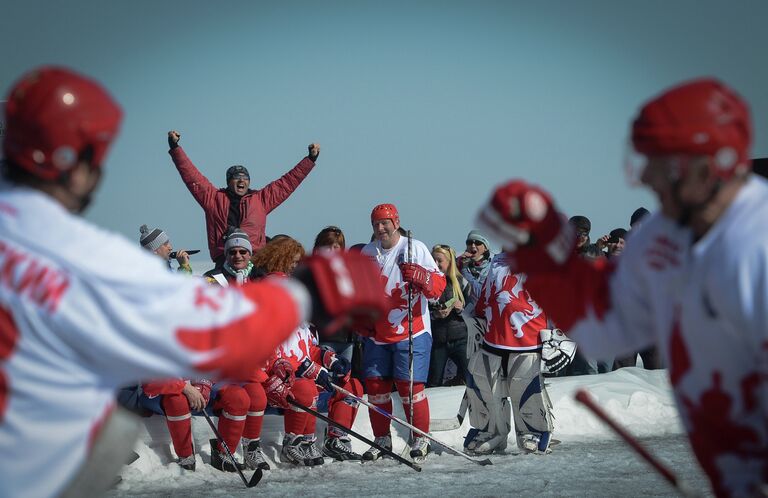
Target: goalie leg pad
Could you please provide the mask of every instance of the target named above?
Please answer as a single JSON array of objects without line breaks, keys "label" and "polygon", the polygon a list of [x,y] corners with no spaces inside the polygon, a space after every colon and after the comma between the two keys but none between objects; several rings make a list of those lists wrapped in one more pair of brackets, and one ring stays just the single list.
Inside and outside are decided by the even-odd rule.
[{"label": "goalie leg pad", "polygon": [[[551,434],[553,428],[552,407],[541,376],[541,358],[538,352],[514,353],[510,355],[509,374],[507,381],[516,430],[518,447],[527,451],[538,451],[545,452],[548,447]],[[531,449],[534,445],[538,449]]]},{"label": "goalie leg pad", "polygon": [[478,350],[471,359],[468,366],[471,380],[467,389],[470,423],[473,427],[479,429],[480,433],[470,441],[466,442],[468,450],[488,452],[492,451],[500,446],[506,444],[506,438],[511,430],[509,405],[505,398],[506,394],[504,386],[500,386],[502,361],[501,357],[483,350]]}]

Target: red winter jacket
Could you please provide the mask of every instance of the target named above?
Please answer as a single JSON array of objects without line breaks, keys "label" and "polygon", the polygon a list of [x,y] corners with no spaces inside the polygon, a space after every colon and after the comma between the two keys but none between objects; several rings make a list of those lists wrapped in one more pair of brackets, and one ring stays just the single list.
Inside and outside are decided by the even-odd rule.
[{"label": "red winter jacket", "polygon": [[[208,242],[211,259],[215,260],[224,255],[224,235],[227,229],[227,220],[229,212],[230,200],[225,188],[217,188],[195,167],[180,145],[179,146],[170,150],[169,153],[185,184],[205,213]],[[249,190],[241,199],[241,219],[239,227],[249,236],[254,252],[265,245],[266,216],[288,198],[314,167],[315,163],[306,156],[295,167],[278,179],[270,183],[260,190]]]}]

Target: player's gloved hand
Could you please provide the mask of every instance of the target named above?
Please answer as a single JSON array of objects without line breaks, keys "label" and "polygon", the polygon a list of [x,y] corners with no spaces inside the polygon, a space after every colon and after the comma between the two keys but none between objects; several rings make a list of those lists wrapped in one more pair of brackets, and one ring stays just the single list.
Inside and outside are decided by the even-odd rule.
[{"label": "player's gloved hand", "polygon": [[388,302],[378,268],[365,256],[355,253],[340,253],[335,251],[318,253],[305,259],[302,265],[295,270],[293,276],[303,284],[309,292],[312,302],[312,314],[310,321],[324,334],[329,334],[348,324],[354,329],[357,323],[373,323],[388,312]]},{"label": "player's gloved hand", "polygon": [[311,360],[310,358],[305,358],[295,373],[299,376],[313,380],[315,384],[321,387],[328,392],[334,392],[332,380],[328,370],[327,370]]},{"label": "player's gloved hand", "polygon": [[501,242],[506,251],[514,251],[514,259],[510,261],[510,266],[517,266],[512,270],[521,271],[549,271],[556,270],[564,265],[575,255],[576,233],[562,214],[558,212],[550,195],[537,186],[531,185],[521,180],[513,180],[496,188],[487,204],[483,207],[478,215],[477,224]]},{"label": "player's gloved hand", "polygon": [[169,148],[174,150],[177,146],[178,148],[178,143],[180,139],[180,135],[177,131],[173,130],[168,132],[168,140]]},{"label": "player's gloved hand", "polygon": [[268,401],[271,405],[283,408],[289,407],[287,400],[291,393],[290,389],[295,380],[294,369],[291,363],[284,359],[277,359],[272,365],[268,373],[270,374],[267,380],[264,384],[265,391],[267,395]]},{"label": "player's gloved hand", "polygon": [[570,339],[559,329],[543,329],[539,332],[542,343],[542,360],[544,364],[544,372],[555,373],[566,367],[573,359],[576,349],[576,343]]},{"label": "player's gloved hand", "polygon": [[414,263],[402,263],[400,266],[401,273],[404,281],[412,285],[415,291],[429,294],[432,289],[432,283],[431,274],[423,267]]},{"label": "player's gloved hand", "polygon": [[325,345],[322,349],[322,360],[323,366],[333,375],[335,382],[343,382],[345,380],[351,369],[351,362],[344,357],[338,355],[330,348]]}]

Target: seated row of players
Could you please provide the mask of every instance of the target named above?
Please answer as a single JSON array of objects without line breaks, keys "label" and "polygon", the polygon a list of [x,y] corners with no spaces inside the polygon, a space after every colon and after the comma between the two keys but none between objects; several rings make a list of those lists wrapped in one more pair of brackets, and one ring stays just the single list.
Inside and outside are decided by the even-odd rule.
[{"label": "seated row of players", "polygon": [[[175,379],[150,382],[143,385],[139,403],[143,408],[165,416],[179,465],[188,470],[195,470],[195,459],[192,439],[191,416],[204,410],[219,417],[218,430],[232,452],[241,444],[245,463],[233,462],[221,444],[212,439],[211,465],[222,471],[235,472],[237,467],[268,470],[269,466],[261,450],[260,439],[264,414],[268,404],[283,409],[285,433],[280,461],[297,465],[318,465],[324,462],[323,455],[339,460],[362,459],[352,451],[350,439],[343,432],[333,427],[328,429],[322,454],[316,445],[315,417],[289,404],[288,397],[303,405],[316,410],[319,390],[332,393],[329,403],[329,418],[350,429],[358,409],[357,401],[336,391],[334,383],[357,396],[364,394],[360,382],[349,377],[350,365],[348,360],[335,354],[332,350],[318,347],[316,337],[308,324],[304,323],[276,350],[274,356],[263,365],[254,369],[253,375],[239,383],[213,383],[206,379]],[[255,266],[251,259],[252,247],[246,234],[235,231],[227,239],[225,245],[226,261],[222,269],[209,272],[207,280],[216,286],[242,285],[245,281],[256,278],[256,266],[262,275],[289,275],[304,254],[303,247],[292,239],[286,237],[276,241],[260,252]],[[169,246],[167,237],[163,232],[153,246],[142,243],[148,249],[164,255]]]}]

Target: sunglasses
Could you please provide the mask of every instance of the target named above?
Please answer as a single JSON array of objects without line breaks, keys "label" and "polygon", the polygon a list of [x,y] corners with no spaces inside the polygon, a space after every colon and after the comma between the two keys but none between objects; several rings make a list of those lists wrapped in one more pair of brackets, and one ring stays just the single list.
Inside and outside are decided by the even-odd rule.
[{"label": "sunglasses", "polygon": [[247,250],[243,249],[232,249],[234,250],[230,250],[228,254],[231,256],[238,255],[236,254],[243,255],[247,255],[249,252]]},{"label": "sunglasses", "polygon": [[483,242],[478,241],[474,240],[467,240],[466,243],[467,246],[473,245],[476,246],[484,245]]}]

